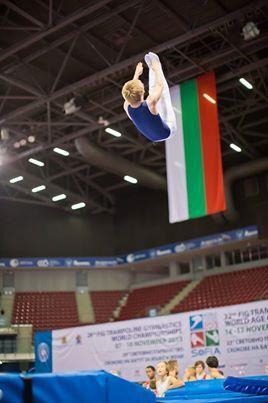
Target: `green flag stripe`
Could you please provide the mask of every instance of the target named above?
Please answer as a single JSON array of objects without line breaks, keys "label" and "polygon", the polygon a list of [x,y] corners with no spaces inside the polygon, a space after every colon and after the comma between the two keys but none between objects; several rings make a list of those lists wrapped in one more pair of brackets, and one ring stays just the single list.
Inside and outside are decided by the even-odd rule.
[{"label": "green flag stripe", "polygon": [[189,217],[192,218],[202,216],[206,214],[206,207],[204,183],[204,179],[202,155],[201,135],[199,118],[198,95],[196,81],[194,80],[190,80],[181,84],[181,93],[182,115],[183,129],[186,171]]}]

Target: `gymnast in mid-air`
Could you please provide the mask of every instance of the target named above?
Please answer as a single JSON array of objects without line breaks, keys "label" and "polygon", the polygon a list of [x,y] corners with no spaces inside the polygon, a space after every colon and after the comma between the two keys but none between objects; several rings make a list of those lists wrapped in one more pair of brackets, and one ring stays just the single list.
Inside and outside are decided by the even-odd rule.
[{"label": "gymnast in mid-air", "polygon": [[122,95],[125,101],[124,108],[127,114],[141,134],[151,141],[156,142],[167,140],[170,136],[175,125],[175,117],[170,97],[168,85],[166,81],[163,73],[161,64],[157,55],[150,52],[145,57],[145,61],[149,69],[149,96],[144,100],[145,89],[144,91],[144,85],[140,79],[143,72],[143,64],[140,62],[137,64],[133,79],[125,83],[122,89]]}]

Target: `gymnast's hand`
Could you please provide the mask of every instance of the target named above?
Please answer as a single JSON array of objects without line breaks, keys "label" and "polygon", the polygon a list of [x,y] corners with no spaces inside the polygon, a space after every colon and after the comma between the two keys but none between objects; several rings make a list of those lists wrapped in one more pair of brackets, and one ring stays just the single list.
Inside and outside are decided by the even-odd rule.
[{"label": "gymnast's hand", "polygon": [[135,73],[135,77],[138,78],[141,74],[142,76],[143,70],[143,66],[142,62],[139,62],[136,67]]}]

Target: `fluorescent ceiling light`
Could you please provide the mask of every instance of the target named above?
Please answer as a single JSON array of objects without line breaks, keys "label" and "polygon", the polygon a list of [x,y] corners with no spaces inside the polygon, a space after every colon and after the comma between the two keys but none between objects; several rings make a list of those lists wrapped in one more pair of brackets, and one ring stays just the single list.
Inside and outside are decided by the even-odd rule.
[{"label": "fluorescent ceiling light", "polygon": [[11,181],[8,181],[12,184],[14,184],[15,183],[23,180],[23,176],[17,176],[19,177],[15,177],[9,180]]},{"label": "fluorescent ceiling light", "polygon": [[66,195],[64,194],[61,194],[57,195],[53,197],[52,196],[52,201],[54,201],[54,202],[66,199]]},{"label": "fluorescent ceiling light", "polygon": [[33,158],[31,158],[27,160],[29,161],[29,162],[35,165],[42,167],[45,165],[42,161],[37,160]]},{"label": "fluorescent ceiling light", "polygon": [[113,129],[108,127],[108,128],[105,129],[106,132],[116,137],[121,137],[121,133]]},{"label": "fluorescent ceiling light", "polygon": [[32,191],[34,193],[36,193],[46,189],[46,186],[44,185],[40,185],[40,186],[33,188]]},{"label": "fluorescent ceiling light", "polygon": [[64,156],[69,156],[69,152],[60,148],[57,147],[53,149],[54,152]]},{"label": "fluorescent ceiling light", "polygon": [[216,100],[207,94],[205,93],[203,93],[203,97],[207,99],[210,103],[215,104],[216,104]]},{"label": "fluorescent ceiling light", "polygon": [[251,89],[249,90],[253,89],[253,85],[248,81],[244,78],[242,77],[243,78],[239,78],[239,82],[248,89]]},{"label": "fluorescent ceiling light", "polygon": [[82,202],[75,204],[71,206],[72,211],[73,210],[76,210],[82,208],[83,208],[87,205],[83,202]]},{"label": "fluorescent ceiling light", "polygon": [[127,175],[125,175],[124,178],[124,180],[129,182],[133,184],[135,184],[139,181],[137,179],[131,176]]},{"label": "fluorescent ceiling light", "polygon": [[241,152],[242,151],[240,147],[232,143],[230,144],[230,148],[231,148],[237,152]]}]

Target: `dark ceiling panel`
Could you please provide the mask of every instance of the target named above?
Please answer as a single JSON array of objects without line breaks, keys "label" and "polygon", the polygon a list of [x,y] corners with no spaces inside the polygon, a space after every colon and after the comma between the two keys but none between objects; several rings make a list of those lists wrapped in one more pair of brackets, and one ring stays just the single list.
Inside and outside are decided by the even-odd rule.
[{"label": "dark ceiling panel", "polygon": [[[77,199],[92,199],[89,210],[93,212],[109,211],[113,212],[121,193],[130,186],[119,177],[91,165],[78,154],[73,142],[76,137],[88,135],[92,143],[160,174],[165,175],[165,153],[163,144],[152,144],[139,135],[122,110],[121,85],[133,75],[134,66],[148,50],[157,49],[171,86],[212,69],[216,71],[224,169],[242,162],[267,155],[268,147],[268,79],[267,75],[268,11],[267,1],[221,0],[183,0],[176,2],[170,0],[94,1],[53,1],[53,10],[45,0],[30,2],[3,0],[0,8],[0,117],[1,126],[9,130],[10,138],[0,143],[0,156],[3,167],[8,160],[13,162],[5,165],[29,178],[28,188],[35,175],[37,181],[43,180],[48,184],[43,202],[53,206],[50,200],[51,192],[49,186],[58,186]],[[260,29],[260,36],[246,43],[241,34],[242,28],[248,21],[254,21]],[[85,100],[82,110],[72,115],[64,115],[63,104],[74,96]],[[1,188],[3,195],[34,200],[37,196],[27,193],[21,194],[22,189],[9,188],[8,177],[4,175],[6,186]],[[116,139],[105,132],[103,125],[98,123],[100,118],[109,122],[112,127],[122,133],[122,137]],[[239,84],[238,78],[244,74],[255,86],[250,92]],[[45,169],[37,169],[27,162],[30,157],[46,161]],[[230,150],[229,142],[236,142],[243,146],[244,152],[239,155]],[[68,158],[53,153],[54,146],[62,147],[71,153]],[[30,136],[35,136],[35,141],[15,148],[14,144]]]}]

